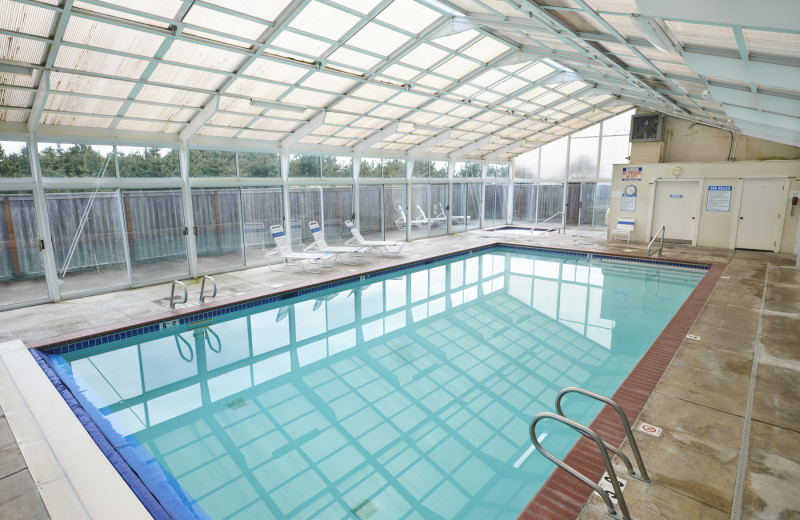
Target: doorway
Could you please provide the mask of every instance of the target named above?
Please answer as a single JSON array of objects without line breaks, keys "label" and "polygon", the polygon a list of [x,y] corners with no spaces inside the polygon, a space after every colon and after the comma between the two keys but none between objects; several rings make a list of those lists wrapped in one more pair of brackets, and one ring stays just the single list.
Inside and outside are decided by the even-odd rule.
[{"label": "doorway", "polygon": [[699,201],[700,181],[687,180],[675,181],[655,181],[655,191],[650,230],[648,238],[653,236],[661,227],[665,226],[664,239],[676,242],[685,242],[695,245],[697,237],[697,220],[699,209]]},{"label": "doorway", "polygon": [[743,179],[741,185],[741,196],[735,242],[735,248],[769,251],[777,251],[779,247],[779,235],[782,228],[783,198],[786,181],[782,179]]}]

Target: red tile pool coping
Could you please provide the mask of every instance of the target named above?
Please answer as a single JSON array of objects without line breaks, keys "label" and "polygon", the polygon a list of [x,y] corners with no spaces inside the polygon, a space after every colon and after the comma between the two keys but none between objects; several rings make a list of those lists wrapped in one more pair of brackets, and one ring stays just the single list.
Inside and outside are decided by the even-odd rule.
[{"label": "red tile pool coping", "polygon": [[[713,263],[708,272],[611,398],[623,409],[629,421],[635,422],[715,287],[726,267],[724,263]],[[518,520],[562,520],[577,517],[593,491],[561,468],[557,468],[548,479],[518,518]],[[596,445],[585,437],[580,438],[563,460],[592,481],[598,482],[606,470]],[[614,446],[620,446],[625,437],[618,414],[606,405],[589,427],[608,443]]]},{"label": "red tile pool coping", "polygon": [[[666,262],[711,266],[708,272],[611,398],[622,407],[630,421],[635,421],[676,353],[686,335],[710,296],[727,264],[694,261],[675,258],[658,258]],[[126,321],[26,343],[27,348],[42,348],[110,334],[134,327],[175,319],[188,315],[220,308],[265,297],[294,291],[311,286],[323,284],[354,277],[351,273],[344,276],[293,284],[240,296],[160,313],[134,320]],[[562,520],[577,517],[592,491],[564,470],[557,468],[520,515],[517,520]],[[596,483],[600,479],[605,469],[596,445],[582,436],[563,460]],[[619,423],[619,416],[609,407],[604,407],[589,427],[610,444],[618,447],[624,439],[624,432]],[[517,244],[500,241],[483,246],[454,249],[446,254],[423,259],[430,260],[491,247],[495,245],[507,245],[566,252],[611,256],[636,260],[653,260],[647,256]],[[364,271],[360,275],[420,262],[416,259]]]}]

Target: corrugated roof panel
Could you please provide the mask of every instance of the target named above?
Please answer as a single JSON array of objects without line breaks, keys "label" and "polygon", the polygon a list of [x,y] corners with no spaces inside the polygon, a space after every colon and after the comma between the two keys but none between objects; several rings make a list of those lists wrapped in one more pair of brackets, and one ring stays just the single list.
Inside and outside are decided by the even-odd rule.
[{"label": "corrugated roof panel", "polygon": [[368,117],[363,117],[358,120],[358,126],[363,128],[374,129],[381,129],[387,125],[387,120]]},{"label": "corrugated roof panel", "polygon": [[54,11],[29,4],[24,4],[8,0],[0,0],[0,29],[43,37],[49,37],[55,15]]},{"label": "corrugated roof panel", "polygon": [[25,108],[30,108],[32,104],[35,92],[15,89],[0,88],[0,105]]},{"label": "corrugated roof panel", "polygon": [[333,146],[350,147],[358,142],[356,140],[339,138],[340,137],[329,137],[323,141],[323,144]]},{"label": "corrugated roof panel", "polygon": [[300,143],[309,144],[321,144],[326,138],[322,136],[309,135],[300,140]]},{"label": "corrugated roof panel", "polygon": [[465,45],[481,36],[481,34],[474,30],[468,30],[431,40],[437,44],[452,50],[457,50]]},{"label": "corrugated roof panel", "polygon": [[469,118],[482,111],[484,109],[479,107],[471,106],[461,106],[450,112],[450,116],[451,115],[455,117],[465,118]]},{"label": "corrugated roof panel", "polygon": [[55,113],[44,113],[41,119],[41,123],[45,125],[68,126],[86,127],[105,128],[109,128],[114,119],[106,118],[86,116],[80,116]]},{"label": "corrugated roof panel", "polygon": [[436,73],[459,80],[479,67],[481,66],[477,63],[457,56],[454,56],[432,71]]},{"label": "corrugated roof panel", "polygon": [[46,100],[45,109],[54,111],[73,112],[80,112],[88,114],[105,115],[116,115],[122,106],[123,101],[114,101],[90,97],[84,97],[77,95],[70,95],[51,93]]},{"label": "corrugated roof panel", "polygon": [[335,75],[319,72],[315,72],[301,83],[302,86],[310,88],[314,88],[342,94],[353,88],[358,83],[355,80]]},{"label": "corrugated roof panel", "polygon": [[288,88],[284,86],[276,85],[264,82],[243,78],[239,77],[225,91],[231,94],[236,94],[263,100],[275,100],[285,92]]},{"label": "corrugated roof panel", "polygon": [[392,150],[396,150],[405,151],[411,148],[413,146],[411,145],[406,145],[399,143],[390,143],[385,146],[384,145],[383,149]]},{"label": "corrugated roof panel", "polygon": [[272,22],[291,2],[291,0],[271,0],[267,3],[262,0],[205,0],[206,3],[216,5],[230,10],[237,11],[246,15],[258,18]]},{"label": "corrugated roof panel", "polygon": [[313,38],[287,30],[283,30],[270,44],[270,48],[278,48],[282,49],[313,58],[318,58],[330,48],[331,44],[323,40]]},{"label": "corrugated roof panel", "polygon": [[344,114],[330,111],[326,114],[325,121],[332,124],[343,125],[348,125],[360,116],[356,116],[358,115]]},{"label": "corrugated roof panel", "polygon": [[152,119],[176,122],[185,123],[191,120],[198,111],[192,109],[172,107],[166,107],[141,103],[132,103],[124,115],[130,117]]},{"label": "corrugated roof panel", "polygon": [[333,52],[328,58],[329,63],[334,63],[360,70],[372,70],[377,64],[383,62],[379,57],[372,56],[350,49],[342,47]]},{"label": "corrugated roof panel", "polygon": [[137,100],[159,102],[188,106],[199,107],[203,106],[208,100],[209,96],[207,94],[194,92],[190,91],[150,85],[144,85],[139,93],[136,97]]},{"label": "corrugated roof panel", "polygon": [[390,100],[392,104],[396,104],[404,106],[411,108],[416,108],[428,101],[427,97],[422,96],[409,92],[401,92],[394,97]]},{"label": "corrugated roof panel", "polygon": [[465,49],[461,53],[465,55],[486,63],[506,52],[510,50],[510,47],[492,38],[484,37],[478,41]]},{"label": "corrugated roof panel", "polygon": [[428,69],[435,64],[446,58],[449,53],[445,50],[434,46],[427,43],[423,43],[402,56],[399,61],[423,69]]},{"label": "corrugated roof panel", "polygon": [[254,61],[244,72],[245,75],[271,80],[271,81],[294,84],[311,71],[308,68],[286,64],[275,61],[259,58]]},{"label": "corrugated roof panel", "polygon": [[388,23],[412,33],[418,34],[424,29],[442,17],[440,13],[413,0],[395,0],[380,13],[376,18],[382,21]]},{"label": "corrugated roof panel", "polygon": [[530,85],[530,83],[524,80],[518,78],[510,77],[508,79],[504,80],[497,84],[492,86],[492,90],[508,95],[510,95],[515,92],[525,87]]},{"label": "corrugated roof panel", "polygon": [[193,36],[213,42],[221,43],[244,49],[250,49],[254,42],[246,40],[242,40],[231,37],[220,36],[220,35],[196,29],[187,28],[183,30],[183,34]]},{"label": "corrugated roof panel", "polygon": [[101,95],[109,97],[127,98],[135,85],[134,82],[128,81],[100,78],[53,71],[50,75],[50,89],[53,91],[59,91],[88,94],[91,95]]},{"label": "corrugated roof panel", "polygon": [[457,118],[449,116],[442,116],[431,121],[432,125],[446,128],[450,128],[458,124],[461,120]]},{"label": "corrugated roof panel", "polygon": [[487,87],[507,77],[507,75],[500,71],[496,70],[489,70],[476,78],[472,79],[470,83],[482,87]]},{"label": "corrugated roof panel", "polygon": [[233,127],[238,128],[244,128],[252,121],[253,117],[251,116],[247,116],[222,112],[218,112],[208,121],[208,125]]},{"label": "corrugated roof panel", "polygon": [[218,137],[234,137],[239,131],[239,129],[233,128],[224,128],[204,126],[196,133],[199,135],[204,135]]},{"label": "corrugated roof panel", "polygon": [[398,119],[402,117],[410,111],[410,109],[406,107],[382,104],[370,112],[370,115],[377,117],[381,117],[393,119]]},{"label": "corrugated roof panel", "polygon": [[338,40],[362,19],[361,18],[317,1],[313,0],[292,20],[289,26],[311,34],[318,35],[331,40]]},{"label": "corrugated roof panel", "polygon": [[[160,17],[172,19],[178,12],[181,8],[184,2],[181,0],[137,0],[135,4],[135,9],[144,14],[152,14]],[[74,6],[96,12],[100,12],[121,18],[133,20],[134,16],[121,11],[99,7],[93,4],[77,1]],[[130,8],[131,4],[130,0],[104,0],[105,4],[117,5],[123,7]],[[135,21],[140,21],[145,22],[149,19],[151,24],[156,24],[149,18],[136,17]]]},{"label": "corrugated roof panel", "polygon": [[623,15],[615,15],[603,14],[602,17],[614,27],[624,38],[629,39],[634,38],[642,40],[646,40],[645,36],[631,20],[631,16],[629,14]]},{"label": "corrugated roof panel", "polygon": [[302,122],[296,121],[289,121],[278,119],[272,119],[268,117],[262,117],[250,126],[254,129],[288,133],[293,132],[302,125]]},{"label": "corrugated roof panel", "polygon": [[157,133],[176,134],[182,130],[184,125],[173,123],[144,122],[144,121],[127,120],[123,119],[117,126],[118,129]]},{"label": "corrugated roof panel", "polygon": [[341,128],[336,135],[343,138],[364,139],[369,136],[374,134],[374,132],[367,130],[352,128]]},{"label": "corrugated roof panel", "polygon": [[288,134],[273,132],[265,132],[253,130],[243,130],[239,136],[240,138],[247,139],[251,139],[273,141],[279,141],[285,138]]},{"label": "corrugated roof panel", "polygon": [[42,41],[38,41],[30,39],[4,35],[0,40],[0,59],[4,59],[26,63],[37,64],[42,63],[46,47],[46,43]]},{"label": "corrugated roof panel", "polygon": [[597,11],[606,11],[624,13],[634,13],[638,7],[635,0],[585,0],[588,5]]},{"label": "corrugated roof panel", "polygon": [[668,20],[666,22],[669,28],[675,35],[683,46],[694,46],[712,49],[725,50],[738,52],[738,47],[736,43],[733,31],[730,27],[717,26]]},{"label": "corrugated roof panel", "polygon": [[219,110],[225,111],[249,113],[255,115],[260,113],[265,109],[261,107],[252,106],[248,100],[244,99],[225,96],[220,96]]},{"label": "corrugated roof panel", "polygon": [[81,44],[102,49],[109,49],[153,58],[166,37],[93,20],[74,15],[69,18],[63,41]]},{"label": "corrugated roof panel", "polygon": [[314,131],[312,135],[325,136],[330,136],[335,134],[339,130],[339,126],[329,125],[324,124]]},{"label": "corrugated roof panel", "polygon": [[349,9],[357,11],[361,13],[366,14],[372,11],[383,0],[331,0],[335,3],[346,7]]},{"label": "corrugated roof panel", "polygon": [[353,91],[351,95],[362,98],[378,101],[385,101],[389,98],[399,92],[395,89],[373,84],[363,84]]},{"label": "corrugated roof panel", "polygon": [[165,60],[190,64],[222,71],[233,72],[246,57],[245,55],[209,46],[181,40],[177,40],[172,42],[164,57]]},{"label": "corrugated roof panel", "polygon": [[587,84],[581,81],[573,81],[563,84],[556,88],[557,91],[563,94],[571,94],[580,90],[588,86]]},{"label": "corrugated roof panel", "polygon": [[28,118],[28,111],[20,110],[4,109],[0,109],[0,122],[13,122],[22,123],[27,122]]},{"label": "corrugated roof panel", "polygon": [[685,64],[658,62],[656,64],[661,71],[666,74],[673,74],[686,76],[690,77],[694,75],[690,70]]},{"label": "corrugated roof panel", "polygon": [[445,114],[461,106],[461,104],[445,100],[437,100],[429,104],[424,107],[424,110],[441,114]]},{"label": "corrugated roof panel", "polygon": [[426,74],[416,80],[417,83],[431,87],[436,90],[444,89],[453,83],[451,80],[430,74]]},{"label": "corrugated roof panel", "polygon": [[420,74],[418,71],[398,64],[393,64],[382,72],[390,82],[397,78],[401,81],[408,81]]},{"label": "corrugated roof panel", "polygon": [[268,27],[265,23],[259,23],[252,20],[224,12],[220,10],[207,8],[199,4],[194,4],[189,10],[183,18],[183,22],[205,28],[232,35],[254,40],[258,39]]},{"label": "corrugated roof panel", "polygon": [[486,103],[493,103],[501,99],[503,97],[498,94],[486,91],[473,96],[474,99]]},{"label": "corrugated roof panel", "polygon": [[290,103],[313,107],[326,107],[336,99],[338,98],[334,95],[316,92],[298,88],[296,88],[282,98],[282,100]]},{"label": "corrugated roof panel", "polygon": [[370,22],[363,27],[354,35],[348,39],[347,44],[359,48],[373,52],[387,57],[408,41],[410,38],[404,34],[373,22]]},{"label": "corrugated roof panel", "polygon": [[57,68],[72,69],[103,74],[108,74],[125,78],[138,79],[147,67],[148,61],[130,58],[77,48],[67,45],[62,45],[59,49],[54,65]]},{"label": "corrugated roof panel", "polygon": [[503,0],[482,0],[482,3],[488,7],[498,12],[502,15],[508,17],[516,17],[520,16],[520,12],[512,6],[507,3]]},{"label": "corrugated roof panel", "polygon": [[174,66],[160,63],[155,69],[150,76],[150,80],[156,82],[191,87],[201,86],[206,89],[211,90],[217,90],[227,78],[225,75],[205,71]]},{"label": "corrugated roof panel", "polygon": [[4,73],[0,72],[0,85],[4,85],[34,88],[38,84],[39,76],[41,75],[41,71],[37,69],[33,73],[32,75],[21,75]]},{"label": "corrugated roof panel", "polygon": [[748,29],[744,28],[743,33],[748,50],[751,55],[786,58],[797,60],[800,55],[800,34],[771,32]]}]

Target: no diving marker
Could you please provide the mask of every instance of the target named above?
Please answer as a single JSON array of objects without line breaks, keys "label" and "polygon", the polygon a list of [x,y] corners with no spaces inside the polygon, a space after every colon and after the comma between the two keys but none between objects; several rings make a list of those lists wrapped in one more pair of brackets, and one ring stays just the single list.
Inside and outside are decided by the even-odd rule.
[{"label": "no diving marker", "polygon": [[660,438],[663,433],[663,429],[653,425],[646,423],[640,423],[636,429],[638,431],[654,437]]}]

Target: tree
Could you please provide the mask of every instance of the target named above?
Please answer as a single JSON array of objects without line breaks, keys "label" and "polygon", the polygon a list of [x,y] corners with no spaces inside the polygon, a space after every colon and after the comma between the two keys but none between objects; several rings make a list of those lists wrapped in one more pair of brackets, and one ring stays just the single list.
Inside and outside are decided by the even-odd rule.
[{"label": "tree", "polygon": [[25,146],[17,153],[7,154],[0,143],[0,178],[21,178],[30,177],[31,173],[30,168],[30,160],[27,146]]}]

